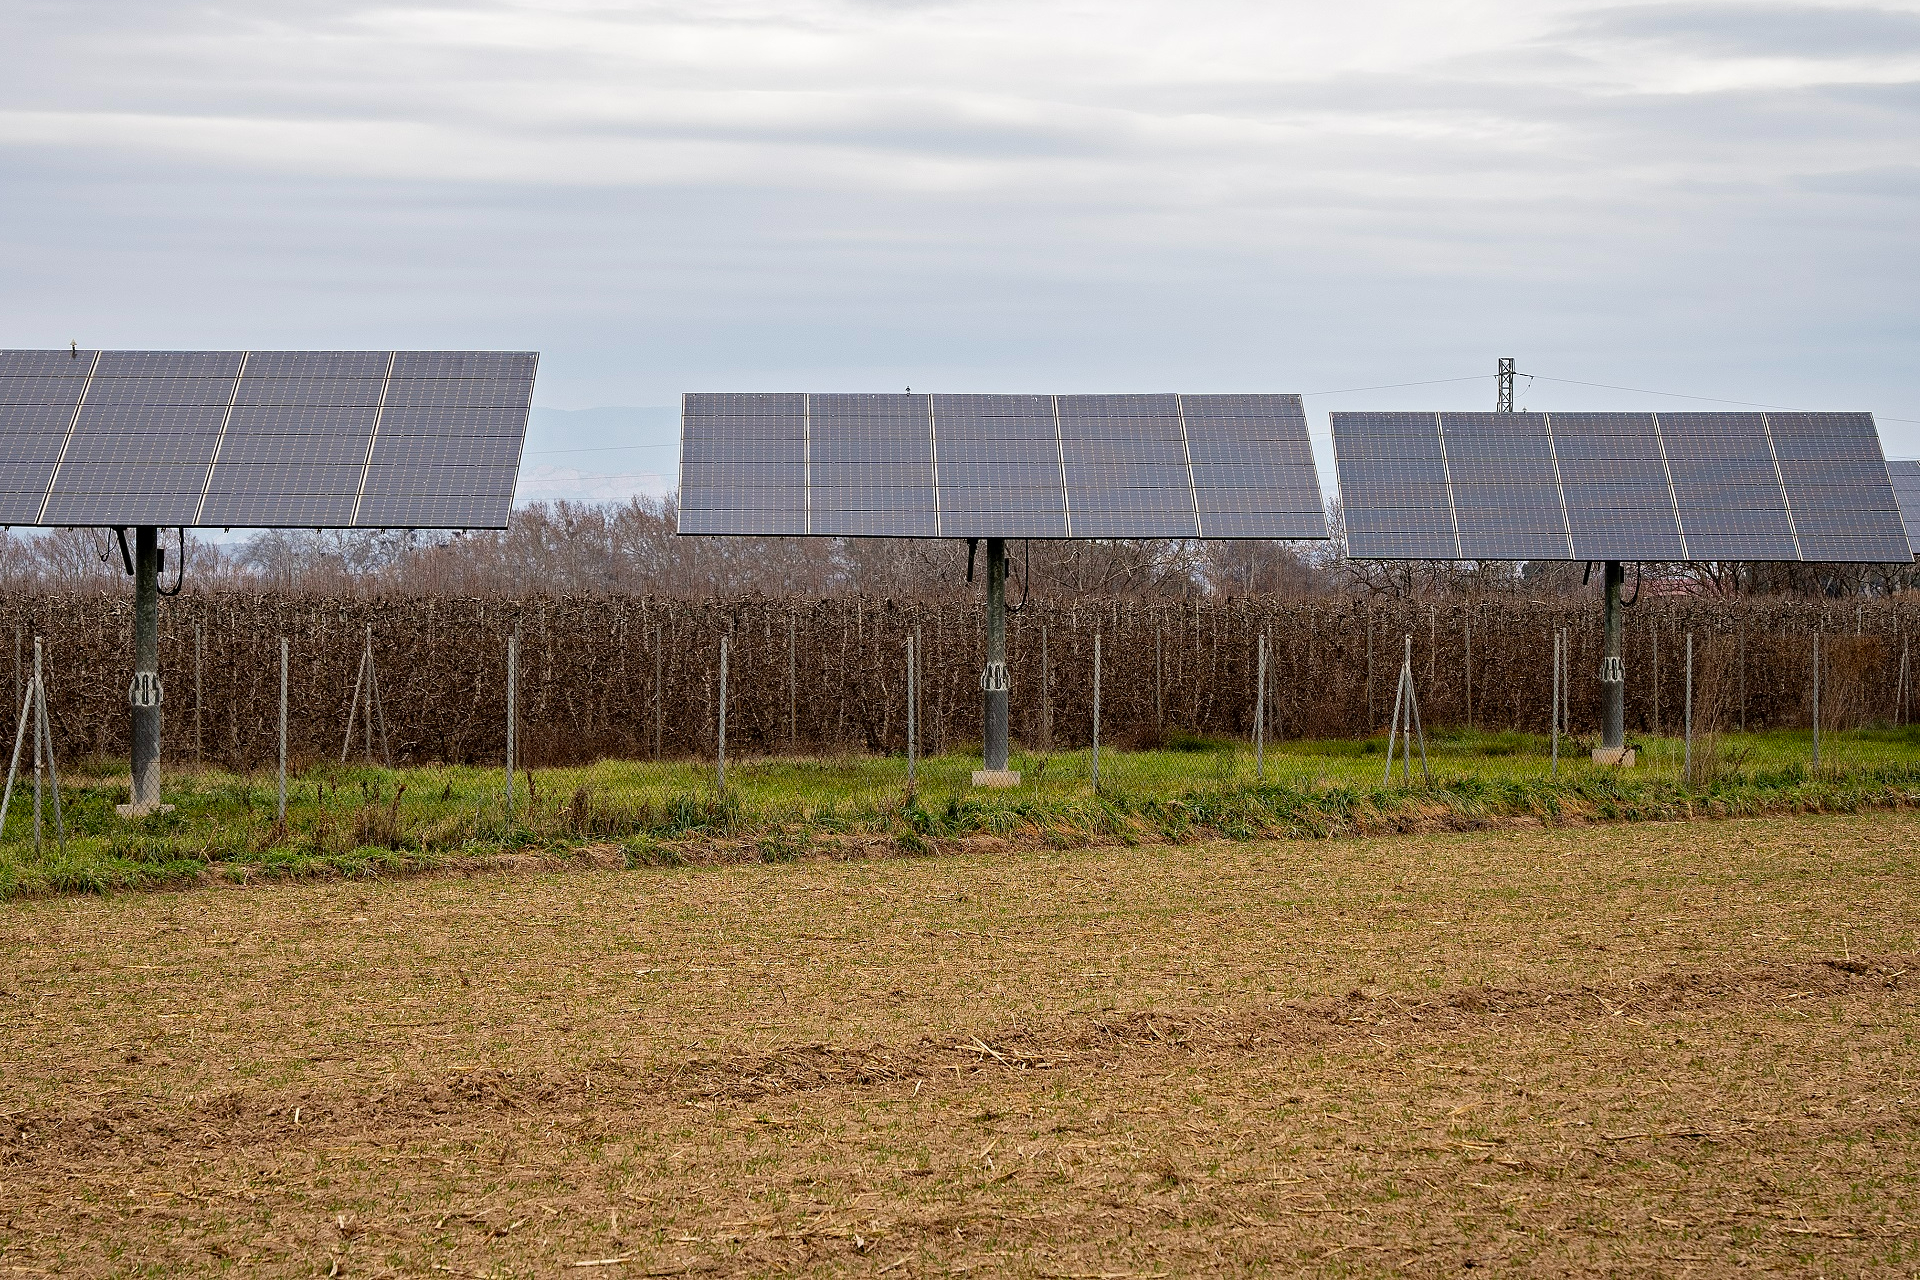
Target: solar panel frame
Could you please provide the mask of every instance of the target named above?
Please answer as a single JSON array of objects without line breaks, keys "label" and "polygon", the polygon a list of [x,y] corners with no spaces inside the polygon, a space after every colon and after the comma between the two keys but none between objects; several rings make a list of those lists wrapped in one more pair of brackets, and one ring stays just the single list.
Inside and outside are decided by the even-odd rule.
[{"label": "solar panel frame", "polygon": [[[953,394],[834,396],[805,393],[687,393],[683,400],[680,533],[697,535],[806,533],[818,536],[1016,537],[1326,537],[1325,515],[1299,397],[1092,396]],[[1222,420],[1249,424],[1241,459],[1251,483],[1233,484],[1231,442],[1220,429]],[[1187,407],[1201,420],[1197,458]],[[926,451],[920,451],[919,418],[924,414]]]},{"label": "solar panel frame", "polygon": [[[1349,430],[1333,432],[1335,460],[1349,554],[1358,559],[1385,558],[1460,559],[1460,541],[1437,413],[1396,411],[1340,414]],[[1356,502],[1354,494],[1369,495]]]},{"label": "solar panel frame", "polygon": [[[503,527],[510,511],[539,358],[532,352],[252,351],[34,351],[0,350],[0,524],[226,527]],[[396,371],[401,373],[395,429],[379,444]]]},{"label": "solar panel frame", "polygon": [[[1424,414],[1343,412],[1330,415],[1350,554],[1361,559],[1767,560],[1896,563],[1919,549],[1920,516],[1906,522],[1870,414],[1682,413]],[[1471,418],[1497,430],[1506,423],[1522,434],[1533,417],[1544,419],[1558,481],[1569,547],[1560,554],[1525,554],[1518,540],[1467,540],[1484,511],[1491,526],[1514,513],[1496,501],[1506,490],[1480,487],[1461,448],[1467,434],[1445,426]],[[1437,454],[1456,533],[1453,551],[1438,512]],[[1434,421],[1431,441],[1423,420]]]},{"label": "solar panel frame", "polygon": [[1916,556],[1920,556],[1920,460],[1888,460],[1887,465],[1890,484],[1908,536],[1910,549]]}]

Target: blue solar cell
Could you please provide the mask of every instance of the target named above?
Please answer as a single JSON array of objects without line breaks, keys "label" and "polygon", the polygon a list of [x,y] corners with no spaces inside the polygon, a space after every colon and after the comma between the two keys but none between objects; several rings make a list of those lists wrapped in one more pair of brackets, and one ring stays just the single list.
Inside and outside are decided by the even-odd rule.
[{"label": "blue solar cell", "polygon": [[0,379],[22,376],[33,377],[85,376],[92,367],[97,352],[88,348],[76,351],[62,350],[0,350]]},{"label": "blue solar cell", "polygon": [[525,410],[529,400],[532,384],[523,381],[495,380],[403,380],[396,377],[385,384],[384,403],[391,409],[453,407]]},{"label": "blue solar cell", "polygon": [[1179,407],[1185,431],[1201,527],[1208,536],[1235,536],[1239,529],[1264,527],[1273,530],[1263,536],[1317,537],[1324,526],[1324,505],[1311,452],[1304,410],[1299,397],[1282,395],[1182,395]]},{"label": "blue solar cell", "polygon": [[422,378],[426,379],[447,378],[496,379],[531,383],[535,375],[538,355],[529,352],[442,351],[402,351],[394,354],[392,376],[396,379]]},{"label": "blue solar cell", "polygon": [[947,536],[980,536],[1065,537],[1069,531],[1052,395],[934,395],[931,408],[937,452],[941,532]]},{"label": "blue solar cell", "polygon": [[395,428],[383,434],[377,482],[388,486],[370,512],[363,503],[359,526],[377,526],[385,514],[402,527],[434,527],[436,513],[447,515],[450,528],[504,523],[527,412],[536,357],[529,353],[243,352],[85,352],[79,357],[57,352],[0,352],[0,483],[18,483],[23,491],[0,503],[10,520],[39,520],[30,490],[51,491],[44,524],[192,523],[205,491],[204,524],[257,525],[278,512],[297,524],[344,525],[352,515],[330,502],[341,494],[307,492],[316,485],[335,490],[351,472],[356,496],[391,364],[408,374]]},{"label": "blue solar cell", "polygon": [[1336,461],[1349,554],[1357,558],[1457,559],[1459,550],[1437,414],[1397,412],[1344,412],[1331,415]]},{"label": "blue solar cell", "polygon": [[1169,395],[1071,396],[1057,397],[1071,526],[1075,537],[1193,537],[1201,535],[1177,396]]},{"label": "blue solar cell", "polygon": [[1920,554],[1920,461],[1902,460],[1887,462],[1891,485],[1913,551]]},{"label": "blue solar cell", "polygon": [[212,379],[232,382],[239,374],[245,353],[237,351],[102,351],[95,371],[96,382],[124,379]]},{"label": "blue solar cell", "polygon": [[327,378],[384,380],[392,355],[387,352],[365,351],[265,351],[249,353],[245,369],[246,378],[288,378],[311,379]]},{"label": "blue solar cell", "polygon": [[355,528],[438,528],[461,529],[505,527],[512,508],[511,490],[506,493],[477,493],[461,495],[389,494],[368,493],[361,499]]},{"label": "blue solar cell", "polygon": [[1810,561],[1892,563],[1911,559],[1912,551],[1890,483],[1872,415],[1863,413],[1767,413],[1766,420],[1780,468],[1802,558]]},{"label": "blue solar cell", "polygon": [[254,376],[250,366],[249,375],[241,379],[234,403],[245,406],[330,407],[376,407],[381,404],[384,381],[380,377],[364,378],[332,377],[322,378],[264,377]]},{"label": "blue solar cell", "polygon": [[[309,495],[270,491],[256,492],[209,493],[199,512],[198,523],[205,527],[228,528],[344,528],[351,519],[355,503],[355,495]],[[418,527],[447,527],[443,525],[423,524]],[[406,522],[396,521],[403,528]]]},{"label": "blue solar cell", "polygon": [[81,376],[22,376],[0,377],[0,406],[56,406],[69,408],[77,403],[87,386],[87,377]]},{"label": "blue solar cell", "polygon": [[901,394],[830,394],[808,396],[810,527],[816,534],[937,536],[939,532],[933,470],[933,422],[930,396]]},{"label": "blue solar cell", "polygon": [[1572,553],[1546,414],[1526,413],[1448,413],[1440,416],[1453,511],[1459,532],[1459,553],[1466,558],[1565,559]]},{"label": "blue solar cell", "polygon": [[1556,413],[1549,415],[1575,558],[1590,560],[1683,560],[1688,558],[1679,528],[1654,414]]}]

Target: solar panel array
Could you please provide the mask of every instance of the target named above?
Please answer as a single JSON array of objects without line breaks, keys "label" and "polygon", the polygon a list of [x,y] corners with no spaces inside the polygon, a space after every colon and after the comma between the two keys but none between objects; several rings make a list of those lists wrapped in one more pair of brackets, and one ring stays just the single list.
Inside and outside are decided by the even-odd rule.
[{"label": "solar panel array", "polygon": [[1911,557],[1871,414],[1862,413],[1500,413],[1336,412],[1330,416],[1350,555],[1366,559],[1896,562]]},{"label": "solar panel array", "polygon": [[1920,461],[1900,460],[1887,462],[1890,480],[1911,547],[1916,556],[1920,556]]},{"label": "solar panel array", "polygon": [[1292,395],[1113,395],[692,393],[684,397],[679,532],[689,534],[1080,538],[1145,537],[1324,538],[1325,518],[1300,398]]},{"label": "solar panel array", "polygon": [[538,356],[520,352],[361,351],[81,351],[0,350],[0,524],[78,526],[500,528],[508,518],[527,422]]}]

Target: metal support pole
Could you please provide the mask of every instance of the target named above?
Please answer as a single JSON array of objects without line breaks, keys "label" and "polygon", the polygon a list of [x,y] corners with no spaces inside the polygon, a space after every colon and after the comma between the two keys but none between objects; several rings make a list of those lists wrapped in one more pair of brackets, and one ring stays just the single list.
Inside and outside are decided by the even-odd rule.
[{"label": "metal support pole", "polygon": [[286,817],[286,783],[289,659],[289,644],[283,635],[280,639],[280,666],[279,695],[277,821],[284,828]]},{"label": "metal support pole", "polygon": [[1621,594],[1624,583],[1624,567],[1620,562],[1607,561],[1604,568],[1605,595],[1604,648],[1600,676],[1602,687],[1602,749],[1616,754],[1624,749],[1624,698],[1625,682],[1623,657],[1623,622]]},{"label": "metal support pole", "polygon": [[508,636],[506,696],[506,748],[505,752],[506,786],[505,798],[507,815],[510,819],[513,812],[517,755],[517,671],[519,634],[517,629]]},{"label": "metal support pole", "polygon": [[1693,633],[1689,631],[1686,635],[1686,659],[1684,729],[1685,734],[1684,775],[1687,781],[1691,784],[1692,723]]},{"label": "metal support pole", "polygon": [[1265,702],[1268,642],[1268,636],[1263,632],[1258,639],[1257,674],[1257,685],[1255,707],[1255,727],[1254,738],[1256,753],[1256,777],[1258,782],[1264,783],[1264,744]]},{"label": "metal support pole", "polygon": [[720,639],[717,741],[717,785],[723,796],[726,788],[726,739],[728,660],[728,636],[722,635]]},{"label": "metal support pole", "polygon": [[1816,631],[1813,637],[1812,701],[1812,763],[1816,772],[1820,767],[1820,736],[1821,728],[1820,705],[1821,679],[1821,633]]},{"label": "metal support pole", "polygon": [[1005,772],[1008,767],[1009,741],[1008,716],[1010,679],[1006,664],[1006,633],[1005,584],[1007,565],[1004,539],[988,538],[987,546],[987,654],[981,682],[984,698],[984,769],[990,772]]},{"label": "metal support pole", "polygon": [[1100,726],[1101,714],[1101,681],[1102,637],[1097,632],[1094,638],[1092,705],[1092,765],[1091,769],[1092,785],[1097,793],[1099,786]]},{"label": "metal support pole", "polygon": [[160,753],[162,718],[162,693],[158,667],[158,610],[159,552],[157,527],[143,526],[136,529],[134,635],[134,672],[129,694],[132,718],[131,753],[131,793],[127,817],[152,812],[160,803]]},{"label": "metal support pole", "polygon": [[917,690],[916,683],[916,651],[915,636],[909,635],[906,641],[906,689],[907,711],[906,742],[909,790],[917,783],[916,729]]},{"label": "metal support pole", "polygon": [[653,757],[657,762],[661,757],[664,719],[663,682],[663,627],[657,623],[654,630],[655,669],[654,688],[654,714]]}]

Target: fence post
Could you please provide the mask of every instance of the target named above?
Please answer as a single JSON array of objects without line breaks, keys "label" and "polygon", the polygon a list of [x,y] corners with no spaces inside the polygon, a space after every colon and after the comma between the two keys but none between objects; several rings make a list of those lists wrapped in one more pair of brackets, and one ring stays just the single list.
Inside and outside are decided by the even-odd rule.
[{"label": "fence post", "polygon": [[717,743],[717,775],[718,787],[723,797],[726,789],[726,733],[728,665],[728,636],[722,635],[720,640]]},{"label": "fence post", "polygon": [[657,622],[654,631],[655,667],[654,690],[654,712],[653,757],[656,762],[661,758],[664,714],[663,689],[663,627]]},{"label": "fence post", "polygon": [[64,822],[62,801],[47,704],[41,640],[36,635],[35,646],[35,676],[38,731],[44,743],[46,768],[50,784],[53,814],[60,851],[65,854]]},{"label": "fence post", "polygon": [[286,818],[286,783],[289,659],[289,643],[283,635],[280,639],[280,658],[278,716],[278,760],[277,821],[284,830]]},{"label": "fence post", "polygon": [[196,767],[203,765],[202,697],[204,641],[204,621],[196,618],[195,629],[194,703],[194,755]]},{"label": "fence post", "polygon": [[1043,753],[1051,750],[1050,664],[1048,646],[1048,628],[1044,623],[1041,627],[1041,693],[1040,746]]},{"label": "fence post", "polygon": [[1821,652],[1821,633],[1816,629],[1813,638],[1812,706],[1812,758],[1813,766],[1816,771],[1820,768],[1820,728]]},{"label": "fence post", "polygon": [[517,671],[519,634],[517,626],[508,636],[506,706],[506,748],[505,755],[506,777],[506,812],[510,819],[513,812],[517,755]]},{"label": "fence post", "polygon": [[1467,729],[1471,732],[1473,726],[1472,665],[1471,636],[1471,612],[1463,623],[1465,684],[1465,708]]},{"label": "fence post", "polygon": [[1154,645],[1154,698],[1153,703],[1156,729],[1164,729],[1163,698],[1163,646],[1161,625],[1156,615],[1155,622]]},{"label": "fence post", "polygon": [[1552,758],[1551,775],[1557,777],[1559,753],[1559,729],[1561,710],[1561,689],[1560,680],[1562,645],[1562,636],[1557,628],[1553,634],[1552,657],[1552,690],[1550,708],[1550,725]]},{"label": "fence post", "polygon": [[42,751],[43,731],[45,720],[45,697],[42,679],[42,639],[36,634],[34,641],[33,688],[34,692],[33,755],[34,781],[34,842],[36,853],[41,851],[43,839],[42,795],[44,767]]},{"label": "fence post", "polygon": [[906,640],[907,668],[906,682],[907,688],[907,754],[909,791],[915,786],[917,780],[916,739],[916,712],[917,698],[916,677],[917,655],[914,635],[910,634]]},{"label": "fence post", "polygon": [[1690,630],[1686,635],[1686,659],[1684,728],[1685,736],[1684,761],[1684,776],[1689,785],[1692,781],[1691,766],[1692,731],[1693,634]]},{"label": "fence post", "polygon": [[1268,636],[1263,632],[1258,638],[1257,679],[1255,714],[1256,777],[1258,782],[1264,783],[1264,741],[1266,676],[1267,668]]},{"label": "fence post", "polygon": [[[796,647],[796,623],[790,611],[788,621],[788,678],[789,754],[797,753],[797,670]],[[917,638],[918,627],[914,631]]]},{"label": "fence post", "polygon": [[1367,715],[1365,726],[1369,734],[1375,713],[1374,676],[1374,623],[1372,607],[1369,602],[1367,615],[1366,652],[1366,681]]},{"label": "fence post", "polygon": [[1101,673],[1102,637],[1097,631],[1094,638],[1092,728],[1092,784],[1095,791],[1099,789],[1100,722],[1101,716]]},{"label": "fence post", "polygon": [[1740,705],[1739,718],[1739,729],[1743,735],[1746,731],[1747,698],[1746,691],[1746,672],[1744,638],[1744,618],[1737,623],[1739,701]]}]

